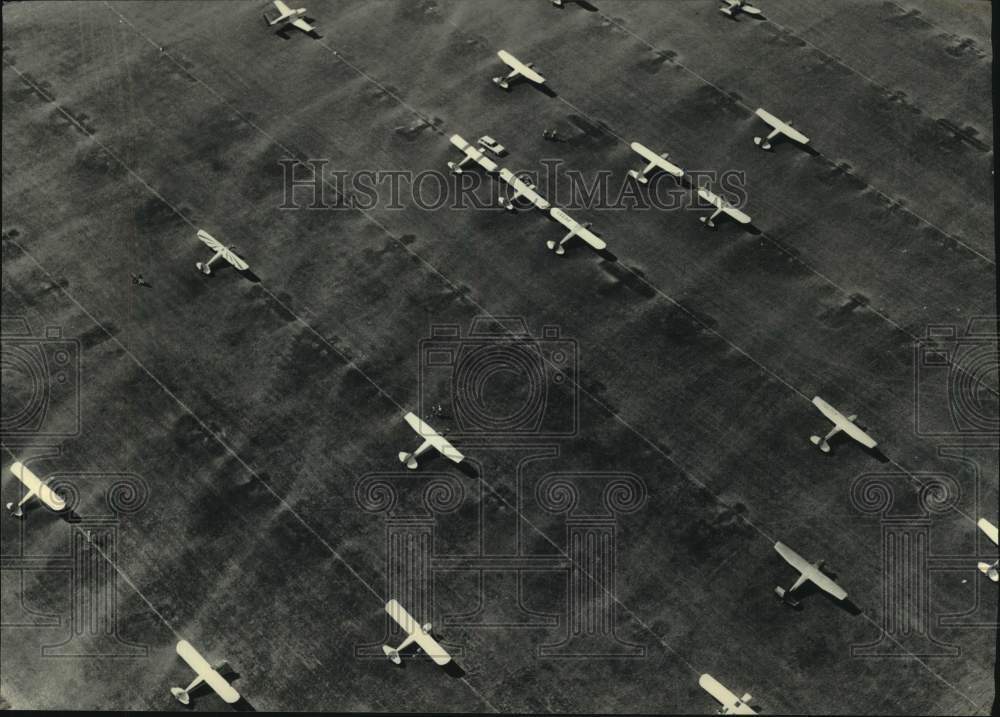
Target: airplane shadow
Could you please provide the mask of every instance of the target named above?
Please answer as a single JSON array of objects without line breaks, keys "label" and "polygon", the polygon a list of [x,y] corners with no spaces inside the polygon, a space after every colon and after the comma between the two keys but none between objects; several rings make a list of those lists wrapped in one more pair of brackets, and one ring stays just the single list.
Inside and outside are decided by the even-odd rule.
[{"label": "airplane shadow", "polygon": [[539,85],[535,83],[530,83],[535,90],[551,98],[558,98],[558,93],[553,90],[546,84]]},{"label": "airplane shadow", "polygon": [[252,283],[260,283],[261,279],[249,268],[241,272],[238,272],[243,278]]},{"label": "airplane shadow", "polygon": [[775,148],[786,145],[811,156],[820,156],[820,153],[810,145],[791,141],[792,140],[784,135],[779,135],[770,140],[772,148],[770,151],[774,151]]},{"label": "airplane shadow", "polygon": [[[195,702],[199,697],[211,694],[213,691],[209,685],[203,682],[188,693],[191,698],[191,702],[183,708],[191,712],[195,707]],[[240,678],[241,674],[234,670],[227,661],[223,661],[219,666],[215,667],[216,671],[230,683],[234,682]],[[241,695],[239,700],[231,706],[235,711],[248,712],[255,712],[256,708]]]},{"label": "airplane shadow", "polygon": [[[416,643],[412,643],[398,653],[402,659],[400,664],[391,663],[396,669],[406,669],[407,659],[416,658],[421,651],[419,647]],[[445,665],[441,666],[442,671],[449,676],[455,679],[465,676],[466,671],[453,659]],[[439,642],[443,642],[441,635],[432,629],[429,635]],[[429,660],[428,656],[423,657]]]},{"label": "airplane shadow", "polygon": [[467,461],[463,461],[457,464],[458,470],[469,478],[478,479],[479,477],[479,473],[475,466]]},{"label": "airplane shadow", "polygon": [[565,9],[565,7],[571,4],[574,4],[589,12],[598,12],[598,8],[586,0],[564,0],[563,5],[561,6],[556,6],[559,10]]},{"label": "airplane shadow", "polygon": [[[873,448],[869,448],[856,442],[844,433],[840,432],[828,440],[831,449],[827,456],[833,456],[836,451],[842,446],[849,443],[855,444],[866,454],[882,463],[887,463],[891,461],[886,454],[877,446]],[[868,427],[859,423],[855,424],[863,431],[868,432]]]},{"label": "airplane shadow", "polygon": [[[838,600],[828,593],[819,588],[811,582],[807,582],[796,590],[795,597],[799,604],[795,605],[784,604],[800,612],[803,608],[802,602],[807,598],[814,595],[819,595],[838,608],[854,616],[860,615],[862,611],[857,606],[850,598],[849,596],[843,600]],[[824,567],[821,571],[835,581],[838,576],[836,572]]]},{"label": "airplane shadow", "polygon": [[[323,38],[315,29],[307,33],[297,29],[290,22],[285,24],[274,33],[276,35],[285,40],[289,40],[292,33],[307,35],[316,41]],[[317,23],[316,19],[306,16],[301,18],[310,24]]]}]

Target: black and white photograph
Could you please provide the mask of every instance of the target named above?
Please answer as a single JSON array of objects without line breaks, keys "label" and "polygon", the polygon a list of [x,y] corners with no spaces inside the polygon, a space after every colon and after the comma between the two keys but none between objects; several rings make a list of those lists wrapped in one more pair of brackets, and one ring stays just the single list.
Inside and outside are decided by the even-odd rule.
[{"label": "black and white photograph", "polygon": [[1000,315],[996,258],[992,3],[988,0],[3,0],[0,509],[0,708],[19,711],[639,715],[700,714],[997,715],[1000,457]]}]

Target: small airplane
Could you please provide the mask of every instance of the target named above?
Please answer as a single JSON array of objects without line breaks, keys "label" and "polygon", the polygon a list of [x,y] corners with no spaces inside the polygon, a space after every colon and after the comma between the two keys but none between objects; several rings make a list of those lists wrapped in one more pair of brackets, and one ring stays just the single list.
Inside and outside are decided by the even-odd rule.
[{"label": "small airplane", "polygon": [[308,23],[302,16],[307,12],[306,8],[293,9],[280,0],[273,0],[273,4],[279,14],[276,18],[269,18],[265,12],[264,16],[265,20],[269,26],[274,26],[282,22],[290,20],[291,25],[309,35],[314,35],[316,31],[315,27]]},{"label": "small airplane", "polygon": [[210,248],[216,252],[206,263],[197,262],[196,266],[200,271],[206,275],[211,275],[211,266],[220,258],[224,259],[229,263],[238,271],[246,271],[249,267],[247,263],[232,251],[233,247],[227,247],[203,230],[199,229],[196,237]]},{"label": "small airplane", "polygon": [[187,640],[180,640],[176,646],[176,652],[196,674],[196,678],[185,688],[171,687],[170,692],[181,704],[186,705],[190,704],[190,691],[203,682],[207,684],[228,704],[236,703],[241,699],[239,694],[219,672],[207,662]]},{"label": "small airplane", "polygon": [[525,179],[520,179],[508,169],[502,168],[499,173],[499,177],[515,190],[515,194],[507,200],[501,195],[499,199],[507,211],[515,211],[514,202],[523,197],[538,209],[546,212],[552,205],[537,192],[534,184]]},{"label": "small airplane", "polygon": [[720,12],[734,18],[740,12],[753,16],[761,15],[763,11],[749,4],[747,0],[723,0],[726,6],[718,8]]},{"label": "small airplane", "polygon": [[783,121],[761,108],[758,108],[754,113],[774,129],[765,137],[755,136],[754,139],[755,144],[764,150],[768,150],[772,149],[771,140],[779,135],[783,135],[795,142],[804,145],[809,143],[810,139],[797,130],[793,128],[791,124]]},{"label": "small airplane", "polygon": [[402,661],[400,654],[402,650],[414,642],[439,666],[447,665],[453,659],[444,649],[430,634],[432,623],[426,623],[421,626],[395,599],[390,599],[384,609],[401,627],[409,635],[396,649],[386,645],[382,646],[383,652],[393,663],[399,665]]},{"label": "small airplane", "polygon": [[461,174],[466,163],[473,161],[488,172],[492,173],[497,171],[498,165],[487,157],[485,155],[480,148],[469,143],[459,135],[455,134],[450,137],[451,144],[460,149],[466,155],[458,162],[448,162],[448,166],[454,174]]},{"label": "small airplane", "polygon": [[835,425],[825,437],[813,435],[809,438],[813,444],[818,446],[822,452],[829,453],[831,449],[828,441],[838,433],[843,432],[866,447],[872,449],[877,446],[877,442],[855,425],[856,415],[845,416],[821,398],[817,396],[812,399],[812,403]]},{"label": "small airplane", "polygon": [[[991,564],[983,562],[978,562],[978,569],[990,578],[994,582],[1000,581],[1000,572],[998,572],[998,565],[1000,565],[1000,559]],[[977,524],[980,529],[991,539],[994,544],[998,544],[998,528],[984,518],[980,518]]]},{"label": "small airplane", "polygon": [[557,255],[565,255],[564,245],[574,236],[578,236],[594,249],[600,251],[606,249],[606,243],[589,229],[590,224],[581,224],[575,221],[559,208],[553,207],[550,211],[550,216],[570,231],[557,243],[550,239],[545,245]]},{"label": "small airplane", "polygon": [[404,419],[416,433],[425,440],[413,453],[401,452],[397,455],[401,463],[405,464],[408,469],[415,470],[418,466],[417,458],[433,446],[439,453],[456,463],[460,462],[465,458],[454,446],[436,431],[411,412],[405,415]]},{"label": "small airplane", "polygon": [[492,78],[492,82],[503,89],[508,90],[510,86],[510,81],[519,76],[521,76],[530,81],[540,85],[545,83],[545,78],[533,69],[533,63],[524,64],[505,50],[500,50],[497,54],[502,61],[511,68],[511,72],[504,76],[500,76]]},{"label": "small airplane", "polygon": [[739,698],[709,674],[705,673],[699,677],[699,685],[722,705],[719,714],[727,715],[732,714],[750,715],[758,713],[748,705],[752,698],[751,693],[746,693]]},{"label": "small airplane", "polygon": [[779,586],[774,589],[776,595],[787,604],[797,608],[798,604],[790,595],[808,580],[838,600],[842,601],[847,598],[847,592],[844,590],[821,570],[825,562],[821,560],[811,564],[793,550],[782,543],[778,541],[773,548],[794,568],[800,572],[800,576],[787,590]]},{"label": "small airplane", "polygon": [[628,175],[635,179],[640,183],[645,184],[648,182],[648,175],[655,169],[660,169],[668,173],[677,178],[684,177],[684,171],[679,167],[667,161],[668,153],[663,153],[658,155],[640,143],[636,142],[632,142],[629,147],[648,162],[648,163],[641,172],[636,170],[629,170]]},{"label": "small airplane", "polygon": [[57,513],[66,509],[66,501],[44,483],[29,469],[17,460],[10,467],[11,473],[27,488],[28,492],[17,504],[7,503],[6,508],[12,511],[12,516],[19,518],[24,516],[23,505],[33,497],[37,497],[46,506]]},{"label": "small airplane", "polygon": [[716,209],[714,213],[708,217],[701,217],[698,219],[710,228],[716,228],[715,220],[720,214],[724,214],[741,224],[748,224],[752,221],[748,215],[737,209],[727,202],[706,188],[698,188],[698,195],[703,199],[713,205]]}]

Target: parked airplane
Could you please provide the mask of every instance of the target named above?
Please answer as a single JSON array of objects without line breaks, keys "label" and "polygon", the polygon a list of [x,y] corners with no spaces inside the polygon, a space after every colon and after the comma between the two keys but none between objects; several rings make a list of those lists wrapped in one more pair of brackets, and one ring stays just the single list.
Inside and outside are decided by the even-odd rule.
[{"label": "parked airplane", "polygon": [[746,14],[755,16],[763,14],[761,10],[749,4],[747,0],[722,0],[727,4],[723,7],[719,8],[719,11],[731,17],[734,17],[741,12]]},{"label": "parked airplane", "polygon": [[206,262],[197,262],[196,267],[203,273],[207,275],[211,275],[211,267],[219,258],[223,258],[234,267],[237,271],[244,271],[249,268],[247,263],[233,252],[231,247],[226,247],[208,233],[203,230],[199,229],[196,236],[205,244],[217,253]]},{"label": "parked airplane", "polygon": [[519,178],[506,168],[502,168],[499,173],[500,177],[504,181],[515,190],[515,195],[506,200],[502,195],[500,200],[507,211],[514,211],[515,207],[514,202],[521,198],[525,198],[533,205],[537,208],[543,211],[547,211],[551,207],[550,203],[538,194],[534,184],[527,180]]},{"label": "parked airplane", "polygon": [[293,9],[288,6],[281,0],[273,0],[273,4],[279,14],[276,18],[269,18],[265,12],[264,16],[265,20],[269,26],[274,26],[282,22],[289,21],[292,26],[310,35],[314,35],[316,31],[314,27],[305,20],[302,16],[307,12],[306,8]]},{"label": "parked airplane", "polygon": [[477,164],[488,172],[492,173],[497,171],[498,165],[486,156],[480,148],[472,145],[459,135],[455,134],[450,137],[451,144],[460,149],[466,155],[458,162],[448,162],[448,166],[454,174],[462,174],[464,165],[471,161]]},{"label": "parked airplane", "polygon": [[400,462],[405,464],[407,468],[413,470],[418,467],[417,458],[433,446],[439,453],[456,463],[460,462],[465,458],[456,448],[441,435],[411,412],[405,415],[404,419],[410,426],[424,441],[413,453],[401,452],[398,455]]},{"label": "parked airplane", "polygon": [[845,416],[821,398],[817,396],[812,399],[812,403],[835,425],[825,437],[813,435],[809,438],[813,444],[818,446],[823,453],[830,453],[829,440],[838,433],[843,432],[869,449],[877,447],[876,441],[854,424],[857,415]]},{"label": "parked airplane", "polygon": [[415,642],[423,652],[427,654],[437,665],[443,666],[449,663],[452,659],[445,649],[429,634],[433,624],[429,623],[421,625],[394,599],[390,599],[384,609],[401,627],[409,635],[396,649],[386,645],[381,646],[385,654],[394,664],[401,664],[402,660],[400,654],[403,649]]},{"label": "parked airplane", "polygon": [[748,224],[752,221],[748,215],[734,207],[720,197],[705,188],[700,188],[697,190],[700,197],[711,204],[716,208],[715,212],[709,217],[701,217],[698,219],[710,228],[716,228],[715,220],[720,214],[724,214],[741,224]]},{"label": "parked airplane", "polygon": [[606,243],[589,229],[590,224],[580,224],[571,218],[559,208],[553,207],[550,211],[550,216],[570,231],[557,243],[551,240],[546,242],[547,247],[558,255],[566,254],[564,246],[573,236],[578,236],[594,249],[601,251],[606,248]]},{"label": "parked airplane", "polygon": [[646,184],[648,181],[648,176],[653,170],[658,168],[668,173],[677,178],[683,177],[684,171],[679,167],[667,161],[668,153],[663,153],[658,155],[643,145],[637,142],[631,142],[630,148],[644,158],[648,163],[642,171],[633,170],[629,170],[628,175],[636,179],[639,183]]},{"label": "parked airplane", "polygon": [[7,503],[6,508],[12,511],[12,517],[24,517],[23,505],[32,498],[37,497],[46,506],[57,513],[66,509],[66,501],[45,484],[29,469],[17,460],[10,467],[11,473],[24,485],[28,492],[24,496],[17,504]]},{"label": "parked airplane", "polygon": [[795,607],[799,604],[790,595],[808,580],[838,600],[845,600],[848,594],[835,582],[820,570],[825,562],[821,560],[811,564],[793,550],[782,543],[778,541],[773,548],[794,568],[801,574],[789,589],[775,587],[775,593],[784,602]]},{"label": "parked airplane", "polygon": [[492,78],[493,83],[506,90],[510,88],[510,81],[519,76],[521,76],[530,81],[540,85],[545,83],[545,78],[533,69],[533,63],[523,63],[505,50],[500,50],[497,54],[502,61],[512,69],[506,76],[500,76]]},{"label": "parked airplane", "polygon": [[797,143],[804,145],[809,143],[810,139],[797,130],[793,128],[791,124],[783,121],[760,107],[754,113],[774,129],[765,137],[755,136],[754,141],[756,145],[765,150],[772,149],[771,140],[780,134],[785,136]]},{"label": "parked airplane", "polygon": [[730,714],[751,715],[758,713],[748,705],[753,696],[746,692],[740,699],[738,697],[709,674],[705,673],[700,676],[698,684],[722,705],[719,714],[726,715]]},{"label": "parked airplane", "polygon": [[[996,560],[991,564],[983,562],[978,562],[978,568],[994,582],[1000,581],[1000,572],[998,572],[998,565],[1000,565],[1000,560]],[[998,544],[998,528],[985,518],[981,518],[977,524],[982,531],[991,539],[994,544]]]},{"label": "parked airplane", "polygon": [[207,683],[226,703],[231,704],[240,701],[240,696],[237,692],[197,651],[187,640],[180,640],[176,646],[176,652],[196,674],[196,678],[185,688],[171,687],[171,693],[181,704],[188,705],[190,701],[190,691],[203,682]]}]

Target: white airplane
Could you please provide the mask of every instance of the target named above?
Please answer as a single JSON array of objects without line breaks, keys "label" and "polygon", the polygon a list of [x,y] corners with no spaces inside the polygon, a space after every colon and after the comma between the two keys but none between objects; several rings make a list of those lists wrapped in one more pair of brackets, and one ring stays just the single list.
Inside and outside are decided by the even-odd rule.
[{"label": "white airplane", "polygon": [[801,574],[788,590],[780,587],[775,587],[775,592],[777,596],[790,605],[797,607],[798,603],[790,595],[808,580],[838,600],[845,600],[848,593],[829,577],[820,570],[825,562],[821,560],[811,564],[793,550],[782,543],[778,541],[773,548],[794,568]]},{"label": "white airplane", "polygon": [[181,704],[188,705],[190,701],[190,691],[203,682],[207,683],[226,703],[231,704],[240,701],[240,695],[197,651],[187,640],[180,640],[176,646],[176,652],[196,674],[196,678],[185,688],[171,687],[170,692]]},{"label": "white airplane", "polygon": [[499,174],[500,178],[515,190],[515,195],[506,200],[503,196],[499,198],[505,208],[509,211],[515,211],[514,202],[523,197],[529,201],[534,206],[543,211],[549,210],[552,205],[537,192],[534,184],[527,180],[523,180],[519,178],[506,168],[501,168]]},{"label": "white airplane", "polygon": [[658,155],[640,143],[636,142],[631,142],[630,148],[644,158],[648,163],[642,171],[633,170],[629,170],[628,175],[636,179],[639,183],[646,184],[648,181],[648,176],[653,170],[658,168],[668,173],[677,178],[684,177],[684,171],[679,167],[667,161],[668,153],[663,153]]},{"label": "white airplane", "polygon": [[279,13],[278,17],[271,19],[265,14],[265,19],[269,26],[274,26],[282,22],[290,20],[291,25],[299,29],[307,34],[311,34],[315,32],[315,28],[301,17],[307,12],[306,8],[292,9],[280,0],[273,0],[273,4]]},{"label": "white airplane", "polygon": [[492,78],[493,83],[506,90],[509,89],[509,82],[519,76],[523,76],[526,79],[537,84],[544,84],[546,79],[533,69],[533,63],[523,63],[505,50],[500,50],[497,54],[504,63],[511,68],[511,72],[504,76],[500,76]]},{"label": "white airplane", "polygon": [[400,462],[405,464],[407,468],[413,470],[418,467],[417,458],[433,446],[439,453],[456,463],[460,462],[465,458],[456,448],[441,435],[411,412],[405,415],[404,419],[410,426],[424,441],[413,453],[401,452],[398,455]]},{"label": "white airplane", "polygon": [[698,195],[703,199],[713,205],[716,209],[714,213],[708,217],[701,217],[698,219],[710,228],[715,228],[716,225],[714,219],[723,213],[734,220],[741,224],[748,224],[752,221],[748,215],[734,207],[717,195],[705,188],[698,188]]},{"label": "white airplane", "polygon": [[463,170],[462,167],[468,162],[473,161],[488,172],[492,173],[497,171],[498,165],[487,157],[480,148],[469,143],[459,135],[455,134],[450,137],[451,144],[460,149],[466,155],[458,162],[448,162],[448,166],[454,174],[461,174]]},{"label": "white airplane", "polygon": [[574,236],[578,236],[594,249],[600,251],[606,249],[606,243],[589,229],[590,224],[581,224],[575,221],[559,208],[553,207],[550,211],[550,216],[570,231],[557,243],[552,240],[546,242],[547,247],[558,255],[565,255],[564,245]]},{"label": "white airplane", "polygon": [[220,258],[224,259],[229,263],[238,271],[244,271],[249,268],[247,263],[233,252],[231,247],[227,247],[203,230],[199,229],[196,237],[210,248],[216,252],[206,263],[197,262],[196,267],[203,273],[207,275],[211,275],[211,266]]},{"label": "white airplane", "polygon": [[725,715],[732,714],[749,715],[758,713],[748,705],[753,696],[746,692],[740,699],[738,697],[709,674],[705,673],[699,677],[699,685],[722,705],[719,714]]},{"label": "white airplane", "polygon": [[66,501],[45,484],[29,469],[17,460],[10,467],[11,472],[24,486],[28,491],[18,504],[7,503],[6,508],[12,511],[12,517],[23,517],[23,505],[33,497],[37,497],[42,503],[55,512],[60,512],[66,509]]},{"label": "white airplane", "polygon": [[452,658],[444,649],[430,634],[432,627],[431,622],[421,625],[394,599],[390,599],[384,609],[401,627],[409,635],[396,649],[386,645],[382,645],[383,653],[395,664],[401,664],[402,660],[399,653],[405,648],[415,642],[438,666],[443,666],[449,663]]},{"label": "white airplane", "polygon": [[855,425],[856,415],[845,416],[821,398],[817,396],[812,399],[812,403],[835,425],[825,437],[813,435],[809,438],[813,444],[818,446],[822,452],[829,453],[831,449],[828,441],[838,433],[843,432],[869,449],[877,447],[877,442]]},{"label": "white airplane", "polygon": [[[1000,572],[998,572],[998,565],[1000,565],[1000,559],[991,564],[983,562],[978,562],[978,568],[994,582],[1000,581]],[[981,518],[977,524],[982,531],[991,539],[994,544],[998,544],[998,528],[985,518]]]},{"label": "white airplane", "polygon": [[771,140],[780,134],[786,136],[791,140],[800,144],[804,145],[809,143],[809,138],[792,127],[792,125],[783,121],[760,107],[754,113],[774,129],[765,137],[755,136],[754,141],[756,145],[765,150],[772,149]]},{"label": "white airplane", "polygon": [[748,0],[722,0],[727,4],[723,7],[719,8],[719,11],[731,17],[733,17],[739,13],[742,12],[748,15],[760,15],[762,11],[748,3]]}]

